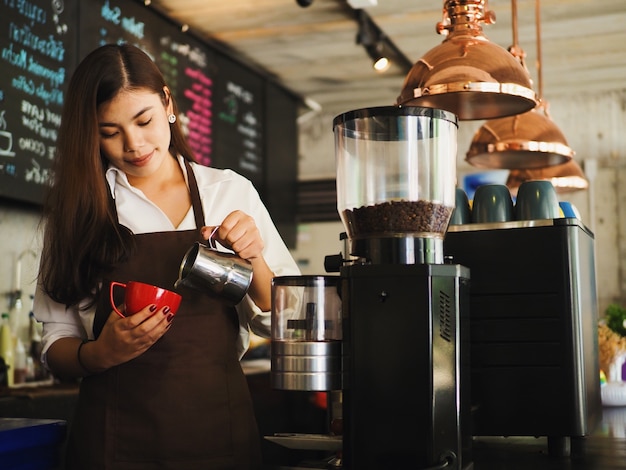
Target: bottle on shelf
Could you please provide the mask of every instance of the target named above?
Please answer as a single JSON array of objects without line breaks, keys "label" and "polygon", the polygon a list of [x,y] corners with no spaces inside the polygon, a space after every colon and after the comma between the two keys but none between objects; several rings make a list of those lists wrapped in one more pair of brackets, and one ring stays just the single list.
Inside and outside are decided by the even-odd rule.
[{"label": "bottle on shelf", "polygon": [[14,369],[13,376],[14,384],[23,384],[26,380],[26,370],[27,366],[26,357],[26,349],[22,340],[18,337],[16,341],[15,349],[14,354]]},{"label": "bottle on shelf", "polygon": [[[28,344],[28,339],[29,319],[27,313],[26,307],[24,304],[22,291],[18,291],[9,310],[9,320],[12,336],[13,334],[14,349],[17,345],[17,338],[21,338],[25,346]],[[31,295],[31,299],[35,297]]]},{"label": "bottle on shelf", "polygon": [[14,343],[8,313],[3,313],[1,316],[0,331],[0,355],[4,361],[6,369],[6,385],[10,387],[14,386],[14,373],[15,369],[14,364]]},{"label": "bottle on shelf", "polygon": [[35,364],[33,359],[31,355],[27,354],[26,359],[26,382],[32,382],[36,380],[36,375]]}]

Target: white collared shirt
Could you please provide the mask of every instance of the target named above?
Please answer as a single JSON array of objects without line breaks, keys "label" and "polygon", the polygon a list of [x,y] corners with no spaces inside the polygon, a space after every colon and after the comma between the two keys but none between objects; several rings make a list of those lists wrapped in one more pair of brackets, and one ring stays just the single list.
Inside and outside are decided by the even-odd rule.
[{"label": "white collared shirt", "polygon": [[[301,274],[252,183],[231,170],[217,169],[191,163],[197,182],[205,218],[205,225],[212,226],[220,225],[227,215],[235,210],[240,210],[253,217],[264,242],[264,257],[270,268],[276,276]],[[167,231],[195,229],[194,213],[191,207],[179,227],[175,227],[163,211],[146,197],[143,192],[131,186],[124,172],[110,165],[106,173],[106,178],[115,201],[119,222],[136,234]],[[43,322],[42,347],[42,360],[46,361],[46,352],[53,342],[63,337],[93,338],[93,325],[95,314],[95,307],[84,311],[77,306],[68,308],[50,299],[38,285],[36,290],[34,302],[34,313],[38,321]],[[270,312],[261,311],[247,295],[236,307],[239,318],[240,328],[238,350],[240,358],[249,347],[250,331],[264,337],[270,337]],[[179,157],[179,162],[185,175],[183,158]]]}]

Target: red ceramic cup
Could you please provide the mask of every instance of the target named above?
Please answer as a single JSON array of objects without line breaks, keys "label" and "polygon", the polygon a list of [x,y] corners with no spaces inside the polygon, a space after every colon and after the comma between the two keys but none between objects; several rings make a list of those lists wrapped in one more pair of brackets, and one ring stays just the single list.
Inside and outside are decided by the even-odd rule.
[{"label": "red ceramic cup", "polygon": [[[179,307],[182,298],[178,293],[164,289],[154,285],[134,281],[130,281],[126,284],[113,281],[110,286],[110,298],[111,304],[115,312],[122,317],[134,314],[138,312],[147,306],[152,304],[156,305],[158,311],[167,305],[170,309],[171,314],[175,314]],[[125,314],[119,310],[115,303],[113,293],[116,286],[126,289],[124,298],[125,310]]]}]

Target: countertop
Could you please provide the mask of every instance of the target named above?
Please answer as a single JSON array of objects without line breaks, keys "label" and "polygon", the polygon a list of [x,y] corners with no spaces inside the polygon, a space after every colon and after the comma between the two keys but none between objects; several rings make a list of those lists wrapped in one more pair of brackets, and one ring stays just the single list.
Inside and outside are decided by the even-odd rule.
[{"label": "countertop", "polygon": [[[569,456],[558,456],[548,451],[548,439],[544,437],[473,437],[472,454],[473,470],[611,470],[626,469],[626,407],[604,407],[602,420],[592,434],[588,436],[570,439],[571,449]],[[264,470],[299,470],[315,468],[330,468],[323,465],[324,460],[304,461],[296,466],[266,466]]]},{"label": "countertop", "polygon": [[[548,440],[544,437],[474,437],[472,449],[473,470],[626,470],[626,407],[604,407],[600,423],[588,437],[571,439],[571,452],[569,456],[560,457],[548,452]],[[314,432],[324,425],[324,413],[310,404],[311,395],[277,391],[269,389],[269,378],[264,371],[267,365],[261,361],[251,364],[248,376],[255,401],[262,435],[270,435],[275,432]],[[57,419],[69,419],[77,394],[77,384],[48,387],[4,390],[0,395],[0,416]],[[303,460],[312,457],[310,453],[284,448],[276,443],[264,441],[265,455],[271,463],[265,466],[265,470],[292,470],[309,468],[325,468],[321,461]],[[306,423],[300,423],[295,417],[302,421],[307,413]],[[289,462],[283,462],[284,457],[291,458]]]}]

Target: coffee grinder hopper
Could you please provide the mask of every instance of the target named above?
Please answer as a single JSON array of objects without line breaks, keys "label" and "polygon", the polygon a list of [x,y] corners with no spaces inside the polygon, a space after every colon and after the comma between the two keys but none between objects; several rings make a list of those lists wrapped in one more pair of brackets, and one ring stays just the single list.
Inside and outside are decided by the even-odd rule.
[{"label": "coffee grinder hopper", "polygon": [[347,112],[336,117],[333,123],[337,165],[337,207],[349,239],[350,255],[365,258],[369,263],[425,264],[443,264],[443,241],[455,204],[457,133],[458,121],[456,115],[446,111],[432,108],[387,106],[361,109]]}]

